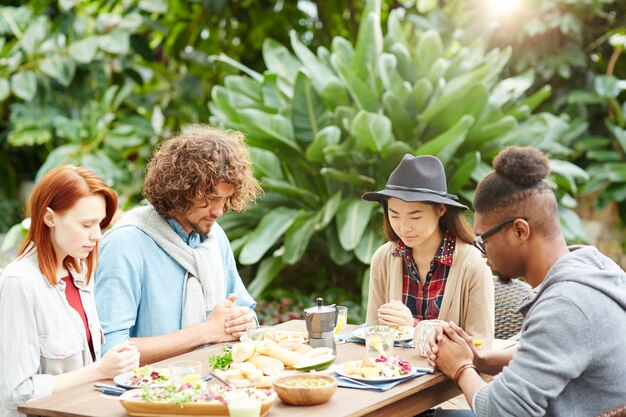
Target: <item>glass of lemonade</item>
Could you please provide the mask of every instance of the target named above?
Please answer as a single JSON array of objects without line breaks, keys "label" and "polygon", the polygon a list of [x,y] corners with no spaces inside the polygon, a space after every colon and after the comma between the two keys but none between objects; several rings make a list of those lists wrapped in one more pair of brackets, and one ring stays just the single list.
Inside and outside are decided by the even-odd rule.
[{"label": "glass of lemonade", "polygon": [[202,365],[200,361],[186,360],[171,362],[168,366],[170,380],[175,384],[188,383],[195,383],[201,381],[201,373]]},{"label": "glass of lemonade", "polygon": [[226,399],[229,416],[234,417],[259,417],[260,415],[262,405],[260,400],[254,399],[246,395],[238,393],[235,391],[226,396]]},{"label": "glass of lemonade", "polygon": [[395,330],[387,326],[372,326],[367,328],[365,337],[366,351],[367,356],[371,361],[383,356],[388,359],[393,355],[393,348],[395,340]]},{"label": "glass of lemonade", "polygon": [[337,323],[333,331],[334,336],[337,337],[345,333],[346,332],[346,328],[348,312],[348,308],[345,306],[336,306],[338,311]]}]

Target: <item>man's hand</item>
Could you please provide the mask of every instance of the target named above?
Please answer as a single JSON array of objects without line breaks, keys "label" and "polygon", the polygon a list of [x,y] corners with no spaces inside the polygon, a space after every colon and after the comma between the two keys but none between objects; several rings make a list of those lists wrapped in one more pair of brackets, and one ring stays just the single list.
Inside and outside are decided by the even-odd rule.
[{"label": "man's hand", "polygon": [[377,314],[378,320],[380,325],[395,326],[413,326],[414,320],[410,309],[400,301],[396,300],[394,300],[379,307]]},{"label": "man's hand", "polygon": [[[435,366],[449,377],[453,377],[456,371],[463,365],[469,363],[473,363],[475,355],[471,338],[469,339],[469,343],[455,330],[460,328],[452,323],[445,323],[442,327],[442,329],[437,331],[431,339],[428,347],[429,353],[428,361],[431,366]],[[453,324],[456,328],[452,327]]]},{"label": "man's hand", "polygon": [[207,318],[206,323],[209,327],[209,337],[212,343],[217,343],[237,340],[242,335],[246,332],[247,329],[256,326],[256,322],[253,314],[248,307],[236,306],[235,302],[238,297],[234,294],[230,294],[226,300],[221,303],[216,305]]}]

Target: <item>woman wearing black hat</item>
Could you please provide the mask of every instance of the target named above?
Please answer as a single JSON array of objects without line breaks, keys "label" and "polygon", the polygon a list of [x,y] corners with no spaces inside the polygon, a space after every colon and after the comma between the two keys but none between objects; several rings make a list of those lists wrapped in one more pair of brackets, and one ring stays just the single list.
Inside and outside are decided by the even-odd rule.
[{"label": "woman wearing black hat", "polygon": [[384,232],[388,242],[379,248],[372,257],[367,316],[367,323],[400,326],[415,326],[420,320],[437,319],[455,322],[475,338],[481,338],[488,343],[493,339],[494,327],[494,295],[492,274],[481,254],[471,243],[475,237],[463,213],[468,208],[456,201],[459,197],[447,193],[447,187],[444,169],[440,161],[432,156],[412,156],[407,154],[390,176],[384,190],[365,193],[362,199],[382,203],[384,210]]}]

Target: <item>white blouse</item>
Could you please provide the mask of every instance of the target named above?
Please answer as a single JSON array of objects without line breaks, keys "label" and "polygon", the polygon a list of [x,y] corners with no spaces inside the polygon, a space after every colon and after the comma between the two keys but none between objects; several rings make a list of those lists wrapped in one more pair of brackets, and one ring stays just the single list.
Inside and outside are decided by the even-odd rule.
[{"label": "white blouse", "polygon": [[[36,250],[32,249],[28,254],[9,264],[0,275],[0,417],[9,417],[18,416],[16,409],[18,404],[51,395],[53,391],[53,376],[81,368],[93,362],[90,351],[83,322],[79,314],[67,301],[65,294],[65,282],[61,279],[57,285],[51,285],[39,269]],[[93,280],[87,287],[82,276],[74,271],[69,271],[78,289],[91,334],[96,360],[100,357],[103,334],[97,314],[93,292]]]}]

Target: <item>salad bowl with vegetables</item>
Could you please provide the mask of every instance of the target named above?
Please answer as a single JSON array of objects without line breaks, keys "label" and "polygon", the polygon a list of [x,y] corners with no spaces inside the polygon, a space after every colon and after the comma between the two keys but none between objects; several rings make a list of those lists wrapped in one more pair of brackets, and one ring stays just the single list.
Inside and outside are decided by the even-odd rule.
[{"label": "salad bowl with vegetables", "polygon": [[[137,389],[126,392],[120,398],[122,405],[131,416],[184,415],[208,415],[229,416],[226,400],[228,393],[234,391],[233,387],[220,385],[202,381],[197,383],[185,383],[178,385],[169,385],[161,388],[149,389]],[[269,389],[244,388],[236,390],[240,394],[261,401],[261,415],[265,414],[273,404],[277,396],[273,390]]]}]

